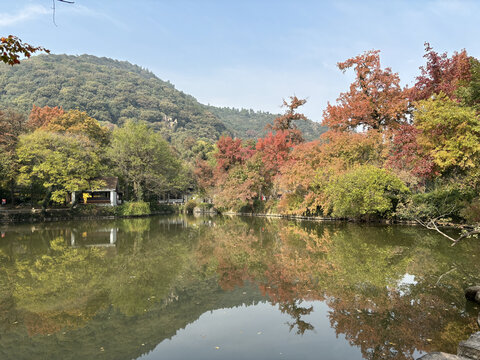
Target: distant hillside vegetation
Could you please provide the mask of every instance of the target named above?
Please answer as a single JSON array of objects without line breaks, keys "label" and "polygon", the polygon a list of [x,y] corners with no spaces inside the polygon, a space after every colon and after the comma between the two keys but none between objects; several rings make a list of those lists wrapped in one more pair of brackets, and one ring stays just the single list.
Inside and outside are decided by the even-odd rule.
[{"label": "distant hillside vegetation", "polygon": [[0,66],[0,108],[8,107],[29,112],[34,104],[38,106],[62,106],[65,110],[78,109],[86,111],[89,115],[101,121],[120,125],[128,119],[140,119],[153,124],[154,128],[164,133],[167,139],[174,134],[199,138],[208,138],[214,140],[228,130],[224,124],[193,97],[177,90],[172,84],[162,81],[151,72],[126,62],[86,55],[77,56],[57,55],[40,55],[24,61],[19,65],[13,67],[5,65]]},{"label": "distant hillside vegetation", "polygon": [[[192,96],[177,90],[171,83],[163,81],[149,71],[127,62],[87,55],[76,56],[64,55],[41,55],[28,59],[13,67],[0,64],[0,108],[9,108],[29,114],[33,104],[40,106],[62,106],[65,110],[79,109],[102,122],[120,125],[129,119],[137,119],[147,121],[168,140],[181,150],[191,144],[193,139],[204,139],[217,140],[223,133],[245,138],[254,138],[264,135],[264,126],[278,116],[269,113],[225,108],[218,108],[201,104]],[[323,129],[315,122],[299,124],[308,139],[317,138]]]},{"label": "distant hillside vegetation", "polygon": [[[207,109],[217,116],[233,133],[236,137],[245,138],[256,138],[263,137],[266,133],[265,127],[268,123],[272,124],[274,119],[280,115],[267,112],[244,109],[238,109],[226,107],[221,107],[208,106]],[[322,126],[318,123],[311,121],[298,121],[296,124],[303,134],[305,139],[309,141],[316,139],[324,132],[328,129]],[[301,108],[297,111],[302,112]]]}]

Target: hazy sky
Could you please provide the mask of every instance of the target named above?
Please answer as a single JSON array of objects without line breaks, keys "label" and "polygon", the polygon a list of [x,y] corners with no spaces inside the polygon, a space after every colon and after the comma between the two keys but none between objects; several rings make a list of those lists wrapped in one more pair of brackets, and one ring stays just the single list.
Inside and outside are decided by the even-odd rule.
[{"label": "hazy sky", "polygon": [[294,94],[309,99],[303,110],[313,120],[320,121],[328,101],[334,102],[340,92],[345,91],[352,77],[351,73],[342,74],[336,67],[336,63],[371,49],[381,49],[382,64],[399,73],[404,84],[411,84],[423,62],[424,41],[429,41],[436,50],[450,52],[466,48],[470,55],[480,58],[480,1],[430,0],[333,1],[231,0],[76,0],[74,5],[57,3],[56,26],[52,22],[52,0],[0,0],[0,35],[14,34],[30,44],[46,46],[54,53],[79,54],[85,53],[128,61],[151,70],[161,79],[170,81],[179,89],[196,97],[200,102],[223,106],[243,107],[279,113],[282,99]]}]

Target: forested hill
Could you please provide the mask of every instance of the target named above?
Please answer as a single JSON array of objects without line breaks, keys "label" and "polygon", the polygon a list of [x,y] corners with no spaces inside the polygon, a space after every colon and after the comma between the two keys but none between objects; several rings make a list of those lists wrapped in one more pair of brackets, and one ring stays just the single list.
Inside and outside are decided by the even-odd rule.
[{"label": "forested hill", "polygon": [[[269,123],[273,123],[273,120],[280,115],[267,112],[259,111],[255,111],[251,109],[240,109],[225,107],[208,106],[208,109],[220,119],[233,133],[236,137],[245,138],[256,138],[263,137],[266,133],[265,126]],[[310,141],[318,138],[322,132],[326,132],[327,128],[322,126],[318,123],[308,120],[295,123],[302,132],[306,140]]]},{"label": "forested hill", "polygon": [[[180,145],[187,137],[216,139],[223,133],[252,138],[262,135],[265,125],[277,115],[267,113],[214,107],[201,104],[193,97],[178,90],[171,83],[163,81],[149,71],[127,62],[87,55],[76,56],[62,55],[39,55],[23,61],[20,65],[14,66],[0,65],[0,108],[10,108],[17,111],[28,113],[34,104],[38,106],[62,106],[65,110],[78,109],[85,111],[99,121],[120,124],[131,118],[148,121],[169,140]],[[299,125],[309,139],[317,137],[321,132],[321,127],[314,122]]]},{"label": "forested hill", "polygon": [[205,138],[216,139],[223,133],[229,132],[224,124],[193,97],[177,90],[172,84],[163,81],[150,72],[130,63],[87,55],[76,56],[60,55],[40,55],[24,61],[19,65],[13,67],[5,65],[0,66],[0,107],[28,113],[34,104],[38,106],[62,106],[65,110],[78,109],[85,111],[91,116],[100,121],[121,124],[130,118],[144,120],[153,124],[155,128],[165,134],[167,139],[174,134],[176,138],[192,135],[197,138]]}]

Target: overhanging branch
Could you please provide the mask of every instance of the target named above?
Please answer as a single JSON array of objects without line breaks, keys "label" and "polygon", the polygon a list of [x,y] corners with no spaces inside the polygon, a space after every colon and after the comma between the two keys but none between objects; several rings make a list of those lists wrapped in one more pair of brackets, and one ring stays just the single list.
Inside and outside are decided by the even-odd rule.
[{"label": "overhanging branch", "polygon": [[463,239],[468,238],[474,235],[479,234],[480,234],[480,228],[475,228],[472,230],[464,232],[462,235],[457,238],[456,239],[448,235],[439,229],[437,224],[436,221],[441,218],[445,216],[446,215],[442,215],[436,218],[432,219],[431,219],[426,222],[421,220],[422,219],[415,219],[417,223],[418,223],[422,226],[428,229],[437,231],[440,234],[448,239],[452,242],[451,246],[455,245]]},{"label": "overhanging branch", "polygon": [[55,2],[57,1],[70,4],[74,4],[74,1],[64,0],[52,0],[52,20],[55,26],[57,26],[55,19],[56,9]]}]

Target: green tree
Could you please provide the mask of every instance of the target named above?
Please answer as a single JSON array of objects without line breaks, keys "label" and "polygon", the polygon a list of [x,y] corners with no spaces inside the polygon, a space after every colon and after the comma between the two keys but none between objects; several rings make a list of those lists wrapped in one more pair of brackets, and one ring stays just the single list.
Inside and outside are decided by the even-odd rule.
[{"label": "green tree", "polygon": [[176,159],[170,146],[159,133],[154,132],[146,123],[129,121],[122,127],[114,130],[110,147],[108,151],[109,157],[116,169],[118,173],[122,175],[129,185],[133,186],[136,199],[139,201],[143,201],[146,192],[151,194],[165,192],[174,189],[176,179],[182,170],[182,165],[180,161]]},{"label": "green tree", "polygon": [[63,203],[69,192],[95,187],[91,180],[99,175],[102,167],[98,151],[98,146],[85,137],[80,135],[54,133],[38,130],[33,133],[21,136],[18,144],[17,153],[20,165],[18,183],[24,185],[30,185],[35,182],[39,182],[47,190],[44,202],[44,208],[51,198],[54,202]]},{"label": "green tree", "polygon": [[362,165],[340,176],[334,181],[330,185],[326,190],[330,205],[332,209],[332,214],[337,217],[366,217],[378,215],[383,217],[393,210],[401,194],[408,193],[408,189],[404,183],[393,174],[385,170],[369,165]]},{"label": "green tree", "polygon": [[414,116],[415,125],[422,131],[419,137],[419,143],[427,149],[442,172],[455,169],[460,170],[465,170],[472,169],[478,166],[480,157],[480,122],[474,108],[466,107],[450,99],[445,94],[441,93],[432,98],[418,102],[416,107],[417,109]]},{"label": "green tree", "polygon": [[13,205],[14,201],[14,191],[16,179],[18,175],[18,161],[15,150],[18,142],[19,136],[26,131],[26,120],[23,115],[10,111],[0,111],[0,188],[8,188],[10,192],[11,202]]}]

